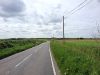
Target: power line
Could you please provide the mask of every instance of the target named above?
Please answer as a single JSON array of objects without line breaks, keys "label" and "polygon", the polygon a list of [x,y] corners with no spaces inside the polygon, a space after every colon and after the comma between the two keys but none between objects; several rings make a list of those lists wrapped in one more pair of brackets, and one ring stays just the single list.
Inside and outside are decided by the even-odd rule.
[{"label": "power line", "polygon": [[[81,3],[76,7],[69,12],[67,13],[71,13],[72,12],[82,5],[87,1],[89,0],[86,0]],[[66,12],[65,10],[64,15]]]},{"label": "power line", "polygon": [[[71,15],[75,13],[76,12],[84,7],[91,2],[91,0],[89,0],[89,3],[88,0],[83,1],[82,3],[80,3],[78,6],[71,10],[69,13]],[[64,38],[64,15],[63,15],[63,38]],[[87,2],[88,2],[88,3]],[[85,4],[86,3],[86,4]],[[65,12],[66,13],[66,12]]]},{"label": "power line", "polygon": [[[70,11],[69,10],[68,15],[72,15],[73,14],[84,7],[92,1],[93,0],[88,0],[90,1],[86,0],[81,3],[76,7]],[[64,16],[65,14],[67,12],[64,12]]]},{"label": "power line", "polygon": [[93,0],[90,0],[90,1],[81,7],[71,13],[70,15],[74,14],[74,13],[83,8],[91,2]]}]

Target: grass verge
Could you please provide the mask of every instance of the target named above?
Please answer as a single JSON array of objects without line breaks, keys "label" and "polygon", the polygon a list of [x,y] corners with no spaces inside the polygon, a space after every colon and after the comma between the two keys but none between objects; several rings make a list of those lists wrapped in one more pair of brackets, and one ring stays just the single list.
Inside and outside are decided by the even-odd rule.
[{"label": "grass verge", "polygon": [[73,40],[75,41],[67,41],[64,43],[61,42],[63,41],[51,41],[51,46],[52,52],[60,69],[62,74],[63,75],[100,75],[100,42],[96,43],[98,42],[93,41],[81,40],[82,41],[75,40],[77,41]]}]

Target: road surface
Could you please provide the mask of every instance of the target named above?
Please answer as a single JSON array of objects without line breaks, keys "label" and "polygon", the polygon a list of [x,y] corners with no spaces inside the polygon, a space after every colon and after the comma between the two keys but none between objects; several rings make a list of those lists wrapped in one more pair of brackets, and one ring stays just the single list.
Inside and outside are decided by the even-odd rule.
[{"label": "road surface", "polygon": [[53,66],[54,66],[52,62],[52,59],[50,55],[50,46],[49,42],[45,42],[47,43],[43,43],[37,46],[22,52],[16,54],[1,60],[0,61],[0,75],[53,75],[55,74],[54,70],[55,71]]}]

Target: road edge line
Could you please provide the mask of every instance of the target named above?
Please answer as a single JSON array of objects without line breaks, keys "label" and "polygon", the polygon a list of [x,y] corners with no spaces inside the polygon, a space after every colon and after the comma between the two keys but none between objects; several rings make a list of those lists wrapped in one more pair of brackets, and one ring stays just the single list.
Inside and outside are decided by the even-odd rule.
[{"label": "road edge line", "polygon": [[54,65],[53,58],[51,52],[50,46],[49,45],[49,50],[51,61],[52,66],[54,75],[56,75],[56,71]]}]

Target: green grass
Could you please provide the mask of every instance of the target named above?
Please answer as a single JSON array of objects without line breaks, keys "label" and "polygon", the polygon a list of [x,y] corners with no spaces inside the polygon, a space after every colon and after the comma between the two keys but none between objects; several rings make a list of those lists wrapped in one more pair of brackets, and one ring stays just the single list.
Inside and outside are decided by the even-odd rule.
[{"label": "green grass", "polygon": [[51,42],[51,46],[52,52],[60,69],[62,74],[63,75],[100,75],[100,42],[97,42],[90,40],[91,41],[87,40],[83,40],[77,41],[79,40],[76,40],[72,41],[66,41],[63,45],[62,41],[53,41]]},{"label": "green grass", "polygon": [[14,54],[25,50],[34,46],[39,45],[39,44],[45,42],[43,40],[31,39],[7,39],[5,40],[0,40],[0,59],[2,59],[9,56]]}]

